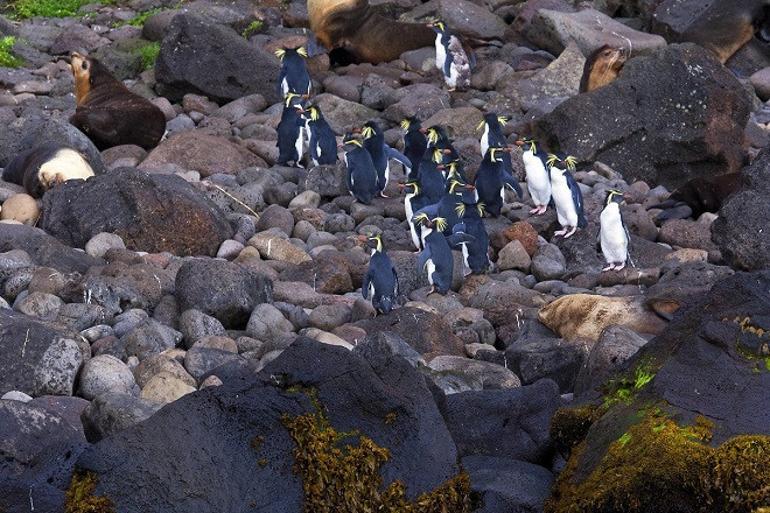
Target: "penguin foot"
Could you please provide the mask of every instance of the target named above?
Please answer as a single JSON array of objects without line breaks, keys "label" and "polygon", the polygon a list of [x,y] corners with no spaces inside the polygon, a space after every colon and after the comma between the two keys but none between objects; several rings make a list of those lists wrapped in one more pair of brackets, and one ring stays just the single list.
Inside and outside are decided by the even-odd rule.
[{"label": "penguin foot", "polygon": [[614,263],[610,263],[610,264],[602,269],[602,272],[612,271],[615,270],[615,265]]},{"label": "penguin foot", "polygon": [[570,237],[576,233],[577,227],[572,227],[564,236],[565,239]]},{"label": "penguin foot", "polygon": [[625,268],[626,263],[625,262],[621,262],[621,263],[616,266],[615,265],[615,270],[618,271],[623,270],[621,269]]},{"label": "penguin foot", "polygon": [[429,290],[427,295],[430,295],[436,292],[435,286],[431,286],[430,290]]},{"label": "penguin foot", "polygon": [[566,229],[559,230],[555,232],[554,233],[554,237],[559,236],[565,235],[566,234],[568,230],[565,228]]},{"label": "penguin foot", "polygon": [[380,197],[385,198],[389,198],[389,196],[388,196],[383,192],[385,191],[382,191],[379,193]]},{"label": "penguin foot", "polygon": [[529,210],[529,214],[532,215],[539,215],[540,213],[540,206],[537,206]]},{"label": "penguin foot", "polygon": [[548,207],[547,205],[544,205],[540,206],[540,209],[537,215],[542,215],[546,213]]}]

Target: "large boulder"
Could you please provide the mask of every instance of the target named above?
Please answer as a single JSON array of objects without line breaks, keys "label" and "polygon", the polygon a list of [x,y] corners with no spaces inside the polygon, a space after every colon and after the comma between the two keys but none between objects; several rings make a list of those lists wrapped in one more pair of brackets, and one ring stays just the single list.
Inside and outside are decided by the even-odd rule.
[{"label": "large boulder", "polygon": [[42,228],[66,244],[82,248],[95,235],[102,232],[111,232],[120,236],[129,249],[150,252],[169,252],[179,255],[215,255],[221,243],[232,236],[233,231],[223,212],[179,176],[167,175],[153,175],[131,168],[121,168],[106,175],[98,176],[84,182],[68,182],[47,192],[43,199]]},{"label": "large boulder", "polygon": [[89,256],[88,254],[65,245],[55,238],[38,228],[22,225],[0,223],[0,252],[15,250],[23,250],[30,256],[33,263],[40,266],[50,267],[63,272],[75,272],[84,273],[92,266],[103,264],[103,260]]},{"label": "large boulder", "polygon": [[542,510],[545,501],[549,495],[554,476],[546,468],[526,462],[514,459],[484,456],[466,456],[461,461],[463,467],[469,474],[472,485],[472,491],[478,494],[481,498],[482,506],[473,512],[478,513],[498,513],[502,512],[519,513],[534,513]]},{"label": "large boulder", "polygon": [[38,396],[47,394],[72,395],[75,379],[83,359],[78,344],[70,338],[76,336],[58,328],[37,321],[30,317],[5,309],[0,309],[0,345],[3,349],[0,353],[0,395],[13,390],[20,391],[32,396]]},{"label": "large boulder", "polygon": [[203,178],[218,173],[235,174],[249,167],[264,165],[262,160],[244,147],[234,143],[223,137],[207,134],[200,131],[193,130],[179,133],[162,142],[150,152],[146,159],[139,165],[139,169],[150,171],[161,169],[169,165],[178,166],[186,170],[198,171]]},{"label": "large boulder", "polygon": [[[327,487],[338,487],[355,500],[362,494],[371,493],[371,485],[381,490],[397,480],[404,484],[408,500],[432,490],[458,473],[456,449],[429,390],[420,374],[400,357],[376,352],[367,355],[368,360],[344,349],[300,338],[259,374],[234,370],[222,386],[206,388],[170,404],[144,422],[100,441],[81,456],[77,467],[95,473],[99,480],[94,493],[111,498],[117,511],[128,513],[151,511],[167,513],[247,511],[257,505],[262,512],[296,513],[318,509],[320,497],[310,492],[303,499],[303,485],[310,486],[319,470]],[[388,450],[387,462],[373,454],[382,454],[379,446]],[[340,440],[352,447],[344,452],[337,449]],[[351,473],[346,465],[353,465],[356,470]]]},{"label": "large boulder", "polygon": [[270,104],[281,100],[275,83],[280,67],[277,59],[265,51],[252,45],[234,30],[226,26],[214,23],[205,18],[188,14],[180,14],[175,17],[167,29],[155,67],[159,92],[173,101],[179,101],[185,93],[203,94],[216,101],[224,103],[252,94],[261,94]]},{"label": "large boulder", "polygon": [[193,309],[200,311],[217,319],[227,328],[241,328],[245,326],[254,308],[259,304],[272,301],[272,280],[268,277],[234,263],[211,259],[193,259],[183,264],[177,274],[175,284],[177,300],[182,311]]},{"label": "large boulder", "polygon": [[87,402],[77,398],[40,398],[26,403],[14,400],[0,400],[0,464],[0,510],[10,513],[21,513],[31,511],[61,512],[64,500],[64,490],[68,484],[77,457],[87,445],[77,417]]},{"label": "large boulder", "polygon": [[663,0],[656,6],[652,21],[652,30],[666,38],[670,42],[693,42],[713,51],[723,63],[754,37],[755,27],[754,22],[759,22],[763,16],[763,2],[756,0],[734,0],[727,2],[716,0]]},{"label": "large boulder", "polygon": [[711,226],[712,238],[720,250],[725,260],[735,267],[746,270],[770,269],[770,230],[767,223],[767,216],[770,211],[770,151],[764,149],[753,163],[742,171],[740,188],[723,205],[719,212],[719,216]]},{"label": "large boulder", "polygon": [[[637,512],[690,513],[700,512],[707,499],[721,511],[751,511],[768,501],[767,449],[770,445],[770,373],[767,369],[767,342],[770,272],[738,273],[719,282],[694,304],[678,314],[665,332],[645,345],[630,361],[624,372],[612,380],[599,410],[580,409],[559,412],[551,430],[571,447],[578,443],[556,487],[549,511],[616,511],[618,497],[633,498],[634,506],[623,511]],[[619,474],[628,479],[615,480]]]},{"label": "large boulder", "polygon": [[709,51],[692,44],[670,46],[652,55],[634,58],[625,65],[618,78],[610,84],[597,90],[571,98],[558,106],[554,111],[537,121],[533,128],[536,135],[552,148],[559,148],[583,161],[602,161],[620,173],[629,182],[640,180],[674,189],[694,178],[734,172],[741,168],[744,159],[743,136],[750,108],[749,98],[739,82]]}]

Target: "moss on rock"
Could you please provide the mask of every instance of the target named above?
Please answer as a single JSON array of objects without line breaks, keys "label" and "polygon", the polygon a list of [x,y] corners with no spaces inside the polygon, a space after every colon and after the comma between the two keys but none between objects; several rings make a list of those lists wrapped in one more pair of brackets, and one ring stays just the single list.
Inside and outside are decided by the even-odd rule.
[{"label": "moss on rock", "polygon": [[550,432],[550,436],[558,450],[563,453],[568,453],[577,445],[584,440],[592,424],[601,417],[605,410],[602,406],[598,406],[590,404],[574,407],[565,407],[557,409],[551,421]]},{"label": "moss on rock", "polygon": [[77,471],[73,474],[70,485],[65,494],[65,513],[114,513],[115,511],[111,500],[106,497],[93,495],[99,478],[92,472],[81,472]]}]

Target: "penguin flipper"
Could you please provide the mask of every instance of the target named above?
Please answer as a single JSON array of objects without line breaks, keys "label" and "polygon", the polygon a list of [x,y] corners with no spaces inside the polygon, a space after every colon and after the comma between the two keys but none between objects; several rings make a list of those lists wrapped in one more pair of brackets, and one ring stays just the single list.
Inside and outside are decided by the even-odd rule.
[{"label": "penguin flipper", "polygon": [[367,271],[362,284],[362,295],[364,299],[368,299],[369,290],[371,281],[371,271]]},{"label": "penguin flipper", "polygon": [[387,145],[384,145],[384,150],[386,155],[389,160],[395,160],[399,162],[406,168],[411,169],[412,163],[410,159],[403,154],[397,150]]},{"label": "penguin flipper", "polygon": [[505,172],[502,172],[503,183],[507,186],[514,190],[519,198],[522,198],[523,193],[520,186],[518,182],[514,176]]},{"label": "penguin flipper", "polygon": [[456,224],[455,224],[453,228],[452,227],[453,234],[461,233],[465,233],[466,229],[465,223],[461,222]]},{"label": "penguin flipper", "polygon": [[433,219],[439,216],[439,203],[428,205],[420,209],[413,213],[412,220],[416,219],[419,215],[423,214],[427,215],[429,219]]},{"label": "penguin flipper", "polygon": [[392,267],[392,271],[395,284],[394,292],[394,296],[397,298],[400,294],[400,290],[398,275],[396,271],[395,267]]},{"label": "penguin flipper", "polygon": [[430,247],[426,246],[419,255],[417,265],[419,270],[423,270],[431,256]]},{"label": "penguin flipper", "polygon": [[456,247],[463,243],[467,243],[475,241],[477,239],[471,235],[464,232],[458,232],[451,235],[447,237],[447,241],[451,247]]}]

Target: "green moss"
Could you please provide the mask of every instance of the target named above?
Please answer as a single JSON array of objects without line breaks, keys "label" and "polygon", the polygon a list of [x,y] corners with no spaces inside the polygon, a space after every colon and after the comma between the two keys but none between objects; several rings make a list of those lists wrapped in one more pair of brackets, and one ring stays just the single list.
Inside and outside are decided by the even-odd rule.
[{"label": "green moss", "polygon": [[557,409],[551,421],[550,430],[550,436],[559,451],[563,453],[567,453],[572,450],[575,446],[584,440],[591,426],[606,410],[602,407],[589,404],[577,407],[569,408],[561,408]]},{"label": "green moss", "polygon": [[106,3],[102,1],[96,0],[15,0],[11,5],[12,10],[11,14],[18,18],[29,18],[37,16],[46,17],[67,17],[76,15],[81,7],[89,4]]},{"label": "green moss", "polygon": [[252,35],[262,30],[263,26],[263,22],[259,20],[255,20],[250,23],[243,31],[242,36],[247,39]]},{"label": "green moss", "polygon": [[0,67],[4,67],[13,68],[21,66],[22,60],[15,56],[12,52],[13,47],[16,41],[13,36],[0,37]]},{"label": "green moss", "polygon": [[357,440],[347,443],[342,442],[352,436],[348,433],[339,433],[329,422],[321,408],[317,408],[314,412],[294,417],[284,416],[282,420],[295,444],[294,457],[295,461],[294,470],[302,478],[304,494],[304,513],[358,513],[365,512],[398,513],[470,513],[470,480],[464,472],[435,489],[420,496],[413,502],[407,500],[403,484],[397,481],[383,489],[383,479],[380,472],[381,467],[390,457],[388,449],[378,446],[371,438],[358,434],[354,435]]},{"label": "green moss", "polygon": [[160,42],[152,42],[140,47],[136,51],[139,56],[140,56],[141,60],[142,69],[145,70],[152,68],[155,64],[160,52]]},{"label": "green moss", "polygon": [[145,23],[150,17],[164,10],[160,8],[155,8],[145,11],[141,12],[136,16],[130,20],[128,20],[125,24],[130,26],[139,27],[143,27]]},{"label": "green moss", "polygon": [[692,512],[710,513],[716,511],[728,513],[748,512],[770,503],[770,436],[744,436],[731,439],[714,449],[708,445],[714,423],[700,416],[692,426],[679,426],[674,421],[658,412],[650,412],[608,447],[606,452],[590,474],[578,481],[577,473],[587,442],[583,442],[575,447],[564,471],[560,476],[545,509],[546,513],[659,513]]},{"label": "green moss", "polygon": [[630,403],[637,393],[648,385],[654,378],[657,369],[649,362],[640,362],[634,369],[630,375],[611,380],[608,383],[605,387],[604,407],[608,408],[617,403]]},{"label": "green moss", "polygon": [[70,485],[65,495],[65,513],[113,513],[115,512],[112,502],[109,498],[94,495],[95,488],[98,480],[96,474],[89,472],[80,472],[76,471],[72,477]]}]

